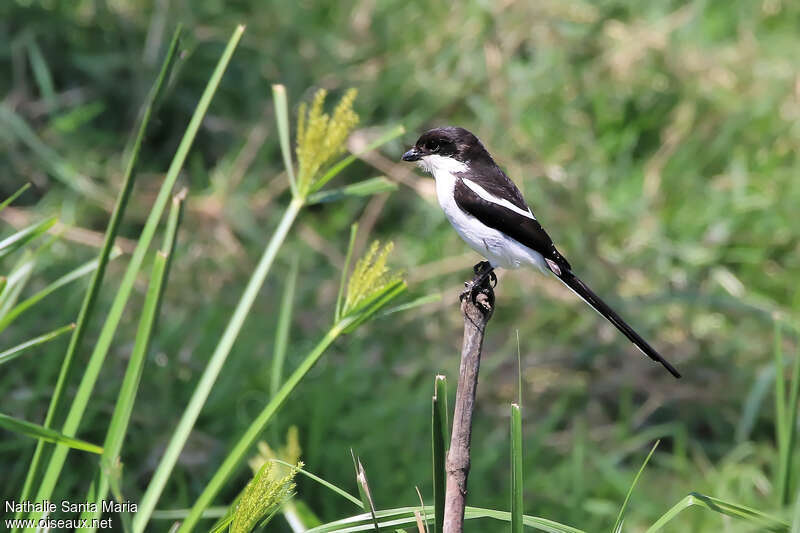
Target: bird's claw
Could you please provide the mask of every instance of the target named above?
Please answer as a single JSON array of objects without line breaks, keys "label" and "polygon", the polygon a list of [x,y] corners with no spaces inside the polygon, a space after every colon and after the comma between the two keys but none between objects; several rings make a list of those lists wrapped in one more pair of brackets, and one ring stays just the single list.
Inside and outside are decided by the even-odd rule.
[{"label": "bird's claw", "polygon": [[481,261],[473,266],[473,271],[476,276],[483,274],[487,269],[491,269],[491,263],[488,261]]},{"label": "bird's claw", "polygon": [[464,301],[468,296],[473,304],[476,302],[477,293],[475,284],[471,281],[465,281],[464,284],[465,288],[459,295],[459,300]]},{"label": "bird's claw", "polygon": [[459,296],[459,300],[463,302],[467,297],[473,305],[477,303],[477,296],[480,292],[479,287],[472,282],[473,281],[465,282],[465,289],[461,292]]},{"label": "bird's claw", "polygon": [[497,286],[497,277],[491,264],[489,261],[483,261],[474,265],[473,269],[475,276],[472,281],[474,283],[478,281],[483,281],[488,275],[488,278],[491,283],[491,287],[493,288]]},{"label": "bird's claw", "polygon": [[473,266],[475,275],[473,279],[464,283],[465,289],[459,296],[460,301],[464,301],[469,296],[471,303],[476,304],[478,294],[485,292],[491,301],[493,298],[492,290],[497,284],[497,278],[489,262],[483,261]]},{"label": "bird's claw", "polygon": [[[483,308],[484,312],[488,311],[494,306],[494,293],[491,286],[484,280],[480,283],[476,283],[472,281],[465,282],[465,289],[459,294],[459,300],[463,302],[468,298],[472,304]],[[479,295],[484,296],[479,299]]]}]

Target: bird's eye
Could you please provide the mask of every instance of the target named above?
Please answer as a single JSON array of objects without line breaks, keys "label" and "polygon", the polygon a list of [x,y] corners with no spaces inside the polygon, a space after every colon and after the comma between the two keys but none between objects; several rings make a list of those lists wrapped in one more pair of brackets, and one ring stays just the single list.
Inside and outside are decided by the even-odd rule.
[{"label": "bird's eye", "polygon": [[427,148],[429,151],[434,153],[439,151],[440,147],[439,142],[435,140],[428,141]]}]

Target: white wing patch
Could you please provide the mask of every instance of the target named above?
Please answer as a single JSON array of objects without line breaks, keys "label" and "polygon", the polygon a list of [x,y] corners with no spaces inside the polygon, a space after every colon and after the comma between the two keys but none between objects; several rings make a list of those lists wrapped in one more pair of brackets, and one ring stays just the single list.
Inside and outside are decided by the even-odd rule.
[{"label": "white wing patch", "polygon": [[561,268],[559,266],[556,262],[548,258],[544,258],[548,266],[553,273],[557,276],[561,276],[562,274]]},{"label": "white wing patch", "polygon": [[505,199],[499,198],[493,195],[476,183],[468,179],[462,178],[462,181],[475,193],[484,200],[504,207],[530,219],[535,220],[535,218],[529,208],[527,211],[520,208]]}]

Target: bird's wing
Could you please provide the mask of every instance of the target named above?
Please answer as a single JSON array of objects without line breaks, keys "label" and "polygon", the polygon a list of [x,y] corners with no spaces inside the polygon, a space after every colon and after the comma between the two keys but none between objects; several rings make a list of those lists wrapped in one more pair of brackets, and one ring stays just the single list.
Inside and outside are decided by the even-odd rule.
[{"label": "bird's wing", "polygon": [[[564,257],[557,251],[551,239],[536,219],[527,205],[508,192],[508,188],[491,190],[486,186],[488,182],[482,182],[462,176],[455,183],[454,196],[457,206],[484,224],[505,234],[542,255],[550,266],[551,270],[568,271],[571,267]],[[508,180],[514,191],[518,192],[513,183]]]},{"label": "bird's wing", "polygon": [[530,209],[520,191],[513,181],[492,161],[485,161],[479,160],[470,162],[470,169],[468,175],[462,175],[462,177],[469,179],[471,183],[476,185],[494,197],[504,199],[514,206],[530,213]]}]

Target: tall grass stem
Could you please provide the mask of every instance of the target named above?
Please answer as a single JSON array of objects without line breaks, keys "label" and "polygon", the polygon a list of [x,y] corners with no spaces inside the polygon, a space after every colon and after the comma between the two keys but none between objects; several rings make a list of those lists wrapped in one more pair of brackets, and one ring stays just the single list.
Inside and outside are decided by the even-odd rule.
[{"label": "tall grass stem", "polygon": [[432,441],[433,475],[434,521],[434,533],[442,533],[443,529],[446,475],[447,441],[449,437],[449,431],[447,397],[447,384],[446,377],[438,374],[435,379],[434,392],[432,399]]},{"label": "tall grass stem", "polygon": [[521,410],[518,404],[512,403],[510,421],[511,453],[511,533],[522,533],[523,529],[523,460],[522,431]]},{"label": "tall grass stem", "polygon": [[270,380],[270,396],[274,396],[278,392],[283,375],[283,369],[287,353],[293,306],[294,296],[298,273],[298,258],[296,256],[292,258],[290,269],[285,282],[285,288],[281,298],[280,308],[274,344]]}]

